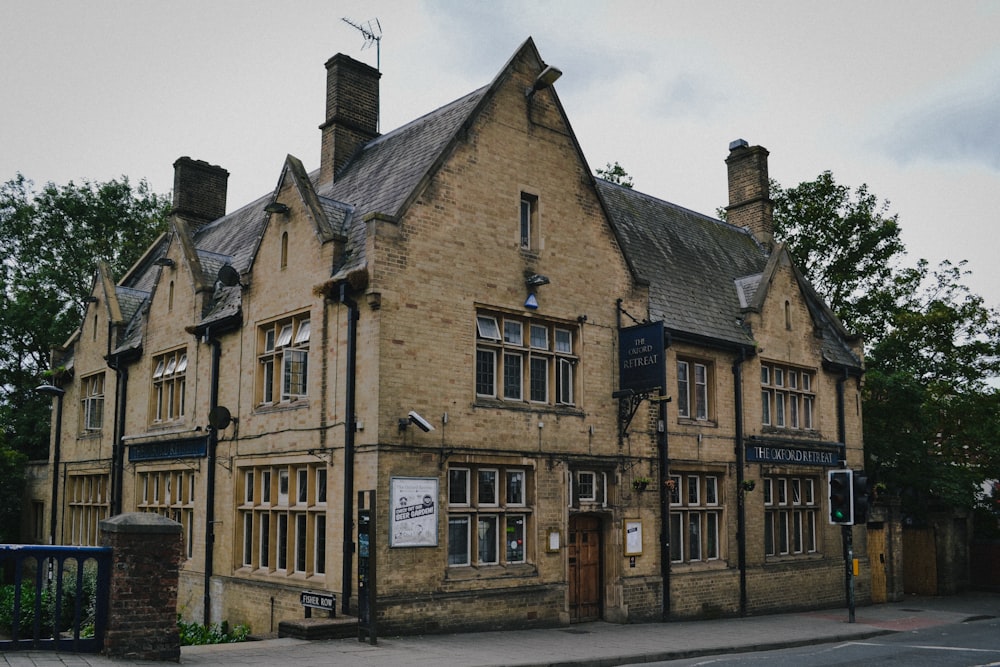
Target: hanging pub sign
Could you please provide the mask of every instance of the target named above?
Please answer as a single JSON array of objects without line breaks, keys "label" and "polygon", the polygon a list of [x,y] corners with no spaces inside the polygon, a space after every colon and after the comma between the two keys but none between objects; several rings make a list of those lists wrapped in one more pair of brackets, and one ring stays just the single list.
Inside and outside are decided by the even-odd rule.
[{"label": "hanging pub sign", "polygon": [[664,329],[662,321],[619,329],[619,390],[631,390],[636,394],[653,390],[663,386],[665,377]]}]

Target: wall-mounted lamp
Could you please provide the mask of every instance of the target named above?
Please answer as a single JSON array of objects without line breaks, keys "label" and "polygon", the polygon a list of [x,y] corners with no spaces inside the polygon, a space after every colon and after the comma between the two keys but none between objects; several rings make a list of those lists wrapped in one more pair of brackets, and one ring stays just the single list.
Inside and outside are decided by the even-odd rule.
[{"label": "wall-mounted lamp", "polygon": [[154,261],[154,265],[172,268],[176,267],[176,263],[174,260],[167,257],[159,257]]},{"label": "wall-mounted lamp", "polygon": [[556,80],[562,76],[562,71],[552,66],[547,66],[536,78],[532,86],[526,89],[525,93],[526,97],[530,98],[538,91],[550,87]]},{"label": "wall-mounted lamp", "polygon": [[536,294],[537,288],[550,283],[549,277],[535,273],[526,276],[525,281],[526,286],[529,292],[524,305],[526,309],[536,310],[539,306]]},{"label": "wall-mounted lamp", "polygon": [[98,303],[98,300],[99,301],[97,297],[92,295],[88,295],[83,298],[84,303]]},{"label": "wall-mounted lamp", "polygon": [[265,212],[272,214],[276,213],[278,214],[287,215],[290,210],[288,206],[280,202],[275,201],[270,203],[265,206]]}]

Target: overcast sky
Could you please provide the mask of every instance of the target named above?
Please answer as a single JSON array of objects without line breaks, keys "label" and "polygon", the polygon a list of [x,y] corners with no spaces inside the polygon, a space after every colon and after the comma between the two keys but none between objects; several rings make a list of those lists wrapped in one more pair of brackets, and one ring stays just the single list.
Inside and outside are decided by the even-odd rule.
[{"label": "overcast sky", "polygon": [[[318,166],[327,58],[341,52],[380,68],[383,133],[490,82],[525,39],[532,36],[544,60],[565,72],[555,87],[592,169],[618,160],[633,177],[636,189],[709,215],[727,203],[725,159],[730,141],[739,137],[770,150],[770,175],[788,188],[830,169],[839,183],[853,187],[864,183],[899,216],[911,259],[966,261],[973,274],[966,282],[993,307],[1000,306],[1000,0],[938,2],[813,0],[712,2],[557,0],[500,1],[180,0],[8,0],[0,26],[0,182],[22,173],[37,184],[128,177],[134,182],[145,178],[157,193],[172,189],[172,163],[183,154],[229,170],[229,211],[273,190],[286,154],[299,156],[310,170]],[[383,35],[377,49],[344,19],[366,26],[377,18]]]}]

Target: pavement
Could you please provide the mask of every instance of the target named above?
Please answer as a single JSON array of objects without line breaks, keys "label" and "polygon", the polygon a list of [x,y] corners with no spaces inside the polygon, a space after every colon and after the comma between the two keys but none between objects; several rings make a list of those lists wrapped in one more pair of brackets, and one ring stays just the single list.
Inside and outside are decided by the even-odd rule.
[{"label": "pavement", "polygon": [[[378,638],[375,646],[358,638],[314,641],[285,638],[220,645],[182,647],[180,665],[243,666],[293,665],[297,667],[340,665],[367,667],[426,667],[487,666],[605,667],[731,653],[741,653],[855,640],[937,626],[1000,618],[1000,593],[971,592],[956,596],[940,597],[907,596],[903,601],[856,608],[855,623],[848,623],[848,609],[830,609],[702,621],[674,621],[626,625],[598,622],[546,629]],[[0,655],[0,667],[112,667],[174,665],[179,663],[119,660],[97,655],[18,650]]]}]

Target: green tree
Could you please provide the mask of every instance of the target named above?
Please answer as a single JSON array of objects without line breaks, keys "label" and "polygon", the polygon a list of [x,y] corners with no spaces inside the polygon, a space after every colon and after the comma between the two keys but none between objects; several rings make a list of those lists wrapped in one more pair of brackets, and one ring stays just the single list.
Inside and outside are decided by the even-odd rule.
[{"label": "green tree", "polygon": [[598,177],[626,188],[633,189],[633,179],[616,160],[613,166],[611,163],[607,163],[605,168],[596,168],[595,173]]},{"label": "green tree", "polygon": [[847,327],[865,336],[866,372],[863,397],[866,467],[874,478],[903,497],[906,510],[916,516],[935,506],[973,508],[979,488],[985,480],[1000,478],[1000,393],[990,381],[1000,376],[1000,315],[964,285],[965,265],[944,261],[932,272],[924,259],[907,267],[898,218],[863,185],[854,190],[836,183],[829,171],[789,190],[772,183],[776,240],[786,243],[796,263]]},{"label": "green tree", "polygon": [[[82,320],[86,298],[91,292],[98,260],[107,261],[115,276],[121,276],[165,229],[171,199],[151,192],[145,180],[133,187],[126,177],[102,183],[85,181],[78,186],[72,182],[62,186],[49,183],[36,192],[33,183],[20,174],[0,186],[0,377],[0,432],[7,448],[29,458],[45,458],[48,448],[51,400],[33,391],[50,367],[50,349],[64,344]],[[14,481],[14,473],[5,468],[0,486]]]}]

